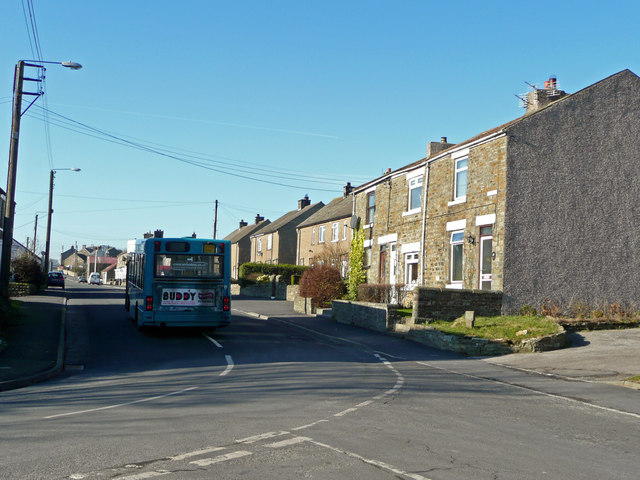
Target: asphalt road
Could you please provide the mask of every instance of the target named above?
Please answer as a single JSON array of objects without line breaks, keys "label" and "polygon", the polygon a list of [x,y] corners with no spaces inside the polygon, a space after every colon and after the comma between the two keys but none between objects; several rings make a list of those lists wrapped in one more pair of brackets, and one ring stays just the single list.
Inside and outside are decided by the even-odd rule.
[{"label": "asphalt road", "polygon": [[[244,479],[509,479],[637,479],[640,468],[640,395],[635,391],[607,385],[586,384],[536,376],[421,346],[407,341],[343,325],[283,314],[276,301],[234,301],[233,325],[217,331],[181,330],[139,332],[125,315],[121,290],[69,283],[68,292],[66,374],[41,385],[0,393],[0,476],[4,479]],[[266,313],[271,319],[259,318],[252,313]]]}]

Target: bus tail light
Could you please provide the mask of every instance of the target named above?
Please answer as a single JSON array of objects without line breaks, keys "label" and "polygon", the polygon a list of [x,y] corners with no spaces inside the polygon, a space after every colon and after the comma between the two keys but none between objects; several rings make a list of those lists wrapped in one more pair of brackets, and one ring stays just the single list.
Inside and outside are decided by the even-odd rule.
[{"label": "bus tail light", "polygon": [[146,311],[150,311],[153,310],[153,297],[151,296],[147,296],[145,299],[145,307]]},{"label": "bus tail light", "polygon": [[226,312],[230,311],[230,297],[228,296],[224,296],[223,299],[223,311]]},{"label": "bus tail light", "polygon": [[159,252],[161,249],[161,245],[160,241],[155,241],[154,244],[154,250],[155,252]]}]

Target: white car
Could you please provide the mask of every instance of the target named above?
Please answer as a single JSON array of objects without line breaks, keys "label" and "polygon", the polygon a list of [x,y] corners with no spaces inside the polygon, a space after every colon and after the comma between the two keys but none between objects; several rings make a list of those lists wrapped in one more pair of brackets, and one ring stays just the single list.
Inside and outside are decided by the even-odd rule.
[{"label": "white car", "polygon": [[100,285],[101,283],[100,274],[96,272],[92,273],[91,273],[89,277],[89,284],[93,284]]}]

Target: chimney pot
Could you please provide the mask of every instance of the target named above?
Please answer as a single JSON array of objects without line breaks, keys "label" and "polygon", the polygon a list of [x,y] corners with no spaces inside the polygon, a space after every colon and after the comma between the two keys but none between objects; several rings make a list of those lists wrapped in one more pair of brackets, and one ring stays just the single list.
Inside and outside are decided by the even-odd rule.
[{"label": "chimney pot", "polygon": [[249,224],[243,220],[242,219],[239,223],[239,228],[242,228],[247,226]]},{"label": "chimney pot", "polygon": [[306,194],[304,198],[298,201],[298,210],[302,210],[304,208],[310,205],[310,200],[308,194]]},{"label": "chimney pot", "polygon": [[441,143],[445,144],[446,142],[447,144],[447,138],[446,136],[442,136],[441,139]]},{"label": "chimney pot", "polygon": [[260,214],[257,214],[255,218],[255,224],[259,224],[260,222],[264,220],[264,216],[263,218]]},{"label": "chimney pot", "polygon": [[353,188],[350,182],[349,183],[348,181],[343,190],[343,197],[347,197],[353,190]]}]

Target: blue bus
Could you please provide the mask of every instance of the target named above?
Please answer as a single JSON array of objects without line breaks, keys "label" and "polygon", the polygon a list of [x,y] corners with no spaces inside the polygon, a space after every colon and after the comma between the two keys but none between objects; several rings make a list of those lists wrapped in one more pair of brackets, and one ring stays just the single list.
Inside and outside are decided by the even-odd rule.
[{"label": "blue bus", "polygon": [[125,300],[125,307],[140,329],[147,326],[216,327],[229,325],[231,315],[230,270],[230,241],[187,238],[149,238],[142,240],[137,240],[127,266],[127,276]]}]

